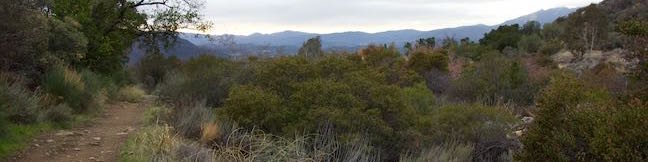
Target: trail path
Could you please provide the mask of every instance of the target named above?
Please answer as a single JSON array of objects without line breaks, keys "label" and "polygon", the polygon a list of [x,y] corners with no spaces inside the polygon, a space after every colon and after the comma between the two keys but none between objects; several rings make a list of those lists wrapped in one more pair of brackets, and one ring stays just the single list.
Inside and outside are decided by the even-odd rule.
[{"label": "trail path", "polygon": [[27,148],[9,161],[26,162],[104,162],[111,162],[119,160],[121,146],[126,142],[128,136],[135,134],[135,133],[141,125],[143,113],[153,99],[148,95],[145,100],[139,103],[129,103],[121,102],[108,105],[101,116],[76,128],[65,130],[56,131],[42,135],[34,139]]}]

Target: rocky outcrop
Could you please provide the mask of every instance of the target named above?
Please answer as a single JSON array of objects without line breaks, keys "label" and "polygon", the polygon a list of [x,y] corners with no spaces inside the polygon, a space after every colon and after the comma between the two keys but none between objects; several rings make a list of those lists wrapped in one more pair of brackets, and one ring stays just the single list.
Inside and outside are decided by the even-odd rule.
[{"label": "rocky outcrop", "polygon": [[617,49],[605,52],[601,51],[591,51],[584,54],[582,58],[578,59],[575,55],[568,51],[562,51],[552,56],[553,61],[555,62],[560,69],[568,69],[577,72],[582,72],[585,70],[591,69],[598,65],[602,63],[607,63],[612,66],[618,71],[623,73],[627,71],[633,64],[633,62],[628,60],[623,57],[627,51],[620,49]]}]

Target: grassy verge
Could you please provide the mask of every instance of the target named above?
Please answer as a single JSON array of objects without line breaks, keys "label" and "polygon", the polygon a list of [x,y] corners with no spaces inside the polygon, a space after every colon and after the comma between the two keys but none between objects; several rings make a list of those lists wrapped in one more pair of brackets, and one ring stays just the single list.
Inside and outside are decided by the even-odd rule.
[{"label": "grassy verge", "polygon": [[73,120],[68,123],[64,124],[60,124],[51,122],[41,122],[33,124],[8,124],[6,127],[7,130],[3,136],[0,136],[0,160],[8,158],[13,155],[17,152],[25,148],[32,140],[34,138],[44,133],[50,132],[57,129],[63,129],[72,127],[84,124],[96,117],[96,114],[84,114],[80,115],[74,115]]},{"label": "grassy verge", "polygon": [[41,134],[48,131],[52,130],[55,126],[49,123],[41,123],[37,124],[27,125],[22,125],[10,124],[7,126],[8,130],[5,135],[0,137],[0,159],[5,159],[12,155],[16,152],[22,149],[30,142],[32,138]]}]

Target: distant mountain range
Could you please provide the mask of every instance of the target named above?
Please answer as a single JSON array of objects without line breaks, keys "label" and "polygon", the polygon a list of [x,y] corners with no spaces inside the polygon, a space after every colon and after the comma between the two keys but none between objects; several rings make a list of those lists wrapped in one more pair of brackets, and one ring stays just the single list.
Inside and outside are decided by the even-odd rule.
[{"label": "distant mountain range", "polygon": [[[396,43],[399,47],[406,42],[410,42],[422,38],[434,37],[440,40],[446,37],[452,37],[459,39],[467,37],[474,41],[481,39],[485,33],[502,25],[519,24],[523,24],[529,21],[537,21],[543,24],[552,22],[558,18],[574,12],[577,8],[568,8],[562,7],[545,10],[541,10],[494,26],[480,25],[465,26],[427,31],[412,30],[412,29],[381,32],[377,33],[355,32],[347,32],[324,34],[309,33],[294,31],[287,31],[269,34],[263,34],[257,33],[246,36],[240,35],[234,35],[233,40],[236,44],[237,50],[226,50],[203,36],[185,33],[181,34],[178,43],[174,46],[162,52],[168,55],[180,55],[180,58],[187,58],[204,53],[217,53],[220,55],[226,55],[233,56],[255,54],[292,54],[296,53],[298,48],[308,39],[317,36],[321,36],[323,49],[348,50],[354,50],[373,43],[375,44]],[[195,47],[202,49],[196,50],[183,49]],[[136,54],[141,55],[141,50],[134,50]],[[136,61],[136,56],[130,59]]]}]

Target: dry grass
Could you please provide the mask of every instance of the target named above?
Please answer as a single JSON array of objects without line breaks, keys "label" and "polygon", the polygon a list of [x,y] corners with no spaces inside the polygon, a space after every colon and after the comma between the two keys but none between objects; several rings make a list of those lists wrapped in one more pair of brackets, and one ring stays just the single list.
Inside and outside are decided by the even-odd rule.
[{"label": "dry grass", "polygon": [[417,154],[413,155],[403,155],[400,161],[407,162],[468,162],[473,160],[472,155],[473,149],[472,145],[453,143],[449,143],[442,145],[434,146],[428,149],[426,149]]},{"label": "dry grass", "polygon": [[212,141],[219,141],[223,135],[222,133],[220,124],[214,123],[207,123],[202,125],[200,142],[204,144],[206,144]]},{"label": "dry grass", "polygon": [[137,86],[124,86],[126,87],[122,87],[117,93],[115,97],[117,101],[122,101],[134,103],[138,102],[142,100],[146,94],[146,92]]},{"label": "dry grass", "polygon": [[137,135],[129,140],[122,152],[122,161],[190,161],[194,162],[201,161],[302,161],[377,161],[378,157],[365,142],[358,142],[357,144],[347,145],[338,143],[335,139],[325,136],[314,135],[308,136],[300,136],[293,138],[284,138],[275,136],[256,130],[246,131],[241,129],[237,129],[234,125],[224,122],[213,122],[202,125],[201,133],[202,133],[201,143],[185,139],[181,136],[175,133],[173,128],[166,126],[154,125],[144,129]]}]

